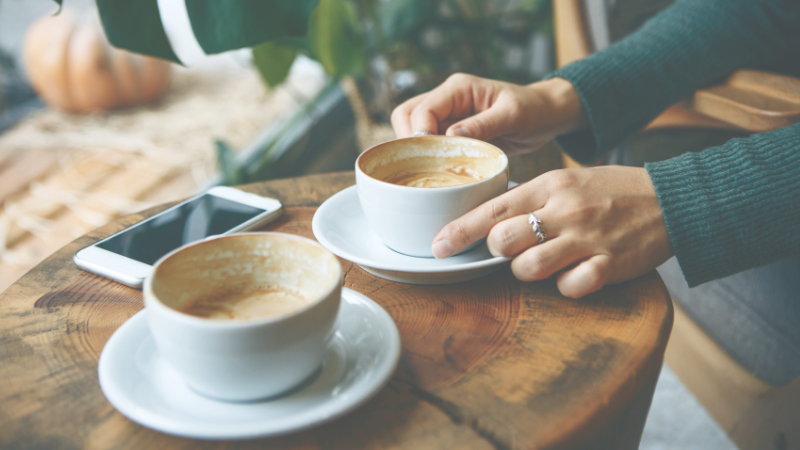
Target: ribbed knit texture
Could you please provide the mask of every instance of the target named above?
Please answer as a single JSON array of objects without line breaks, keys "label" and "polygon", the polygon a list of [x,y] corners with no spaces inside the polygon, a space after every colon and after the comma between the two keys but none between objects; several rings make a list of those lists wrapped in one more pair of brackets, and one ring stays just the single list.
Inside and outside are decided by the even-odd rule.
[{"label": "ribbed knit texture", "polygon": [[[644,127],[669,106],[688,96],[697,89],[722,79],[740,67],[762,68],[780,66],[784,58],[800,63],[800,0],[678,0],[675,4],[648,21],[641,29],[602,51],[562,68],[549,76],[565,78],[574,85],[584,104],[591,126],[590,130],[560,136],[557,141],[568,154],[581,164],[591,164]],[[797,69],[796,63],[787,69]]]},{"label": "ribbed knit texture", "polygon": [[666,161],[645,165],[656,189],[676,256],[689,286],[694,286],[748,269],[800,254],[800,123],[771,132],[760,134],[744,139],[734,139],[723,146],[711,148],[699,153],[688,153]]},{"label": "ribbed knit texture", "polygon": [[[550,76],[568,79],[579,93],[591,126],[590,130],[560,136],[557,141],[570,156],[584,164],[592,163],[640,130],[666,108],[700,88],[720,80],[738,68],[782,68],[785,73],[800,75],[800,0],[678,0],[675,4],[646,23],[641,29],[608,48],[565,67]],[[689,154],[646,166],[658,194],[674,250],[689,285],[693,286],[800,253],[800,126],[791,127],[730,142],[697,154]]]}]

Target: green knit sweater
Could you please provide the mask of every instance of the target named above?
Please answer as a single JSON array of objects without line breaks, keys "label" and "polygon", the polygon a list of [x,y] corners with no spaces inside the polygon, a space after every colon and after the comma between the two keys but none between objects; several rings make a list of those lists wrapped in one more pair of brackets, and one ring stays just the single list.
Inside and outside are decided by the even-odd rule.
[{"label": "green knit sweater", "polygon": [[[800,0],[680,0],[645,24],[641,29],[606,49],[560,69],[551,75],[569,80],[579,93],[590,123],[590,130],[560,136],[557,141],[568,154],[581,163],[590,164],[640,130],[666,108],[700,88],[722,79],[737,69],[745,67],[775,70],[800,76]],[[672,245],[688,284],[694,286],[800,253],[800,124],[742,139],[734,139],[722,146],[708,149],[700,153],[688,153],[666,161],[646,165],[660,202]]]}]

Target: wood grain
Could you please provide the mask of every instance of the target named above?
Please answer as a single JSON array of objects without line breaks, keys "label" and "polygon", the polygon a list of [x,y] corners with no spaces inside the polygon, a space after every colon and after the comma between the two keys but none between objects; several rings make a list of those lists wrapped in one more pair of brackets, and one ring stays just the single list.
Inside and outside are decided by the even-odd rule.
[{"label": "wood grain", "polygon": [[553,2],[553,18],[555,38],[556,62],[558,67],[562,67],[570,63],[584,58],[593,52],[583,12],[583,5],[581,0],[559,0]]},{"label": "wood grain", "polygon": [[[142,307],[141,292],[77,270],[71,262],[72,254],[79,248],[156,212],[152,210],[123,218],[86,235],[55,253],[0,296],[0,361],[0,447],[64,449],[214,448],[343,449],[447,449],[622,448],[605,444],[611,425],[621,429],[644,421],[642,408],[630,409],[640,402],[646,411],[672,324],[672,306],[665,288],[655,271],[628,283],[611,286],[581,300],[562,298],[552,281],[521,283],[506,269],[481,279],[450,286],[417,286],[394,283],[370,275],[344,260],[344,285],[367,295],[385,308],[399,326],[403,348],[401,362],[389,385],[367,404],[351,414],[308,431],[271,439],[237,442],[198,441],[168,436],[136,425],[117,413],[105,400],[97,382],[97,361],[103,346],[115,329]],[[350,172],[267,182],[243,187],[247,191],[278,198],[288,207],[285,216],[268,228],[313,238],[310,222],[317,205],[355,180]],[[637,444],[641,426],[629,433]]]},{"label": "wood grain", "polygon": [[749,70],[738,70],[723,83],[695,92],[690,105],[698,112],[748,131],[755,132],[765,132],[800,122],[800,79],[772,73]]},{"label": "wood grain", "polygon": [[[585,58],[593,51],[583,13],[582,0],[554,0],[552,4],[556,62],[557,67],[561,68],[572,62]],[[562,156],[562,165],[566,168],[584,167],[564,152]]]}]

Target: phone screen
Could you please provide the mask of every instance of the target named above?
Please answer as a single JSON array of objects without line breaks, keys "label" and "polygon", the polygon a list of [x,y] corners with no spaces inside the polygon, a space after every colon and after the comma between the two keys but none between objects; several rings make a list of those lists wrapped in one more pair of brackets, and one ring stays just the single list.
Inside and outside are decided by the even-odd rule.
[{"label": "phone screen", "polygon": [[183,245],[214,235],[222,234],[238,226],[264,212],[262,209],[212,195],[206,194],[165,213],[159,214],[109,239],[98,244],[98,247],[152,266],[162,256]]}]

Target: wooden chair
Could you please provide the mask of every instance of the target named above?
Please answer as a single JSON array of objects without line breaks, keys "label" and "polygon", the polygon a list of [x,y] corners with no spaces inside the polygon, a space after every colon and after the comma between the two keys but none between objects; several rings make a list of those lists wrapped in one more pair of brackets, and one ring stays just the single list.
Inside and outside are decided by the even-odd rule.
[{"label": "wooden chair", "polygon": [[[751,70],[738,70],[723,83],[696,91],[694,95],[669,108],[647,126],[646,130],[681,127],[744,130],[750,132],[762,132],[777,129],[800,121],[800,80],[776,74]],[[557,65],[560,67],[582,58],[609,45],[607,26],[604,18],[606,0],[553,0],[556,53]],[[578,163],[565,155],[565,167],[579,167]]]},{"label": "wooden chair", "polygon": [[[800,378],[786,386],[774,387],[759,379],[739,364],[675,303],[675,320],[664,360],[742,450],[769,449],[785,450],[800,443]],[[800,80],[780,75],[752,70],[738,70],[721,84],[698,90],[690,97],[669,108],[647,126],[646,130],[676,128],[728,129],[749,132],[762,132],[777,129],[800,121]],[[553,0],[556,52],[559,67],[584,57],[610,44],[606,15],[607,10],[605,0]],[[564,166],[579,167],[578,163],[564,154]]]}]

